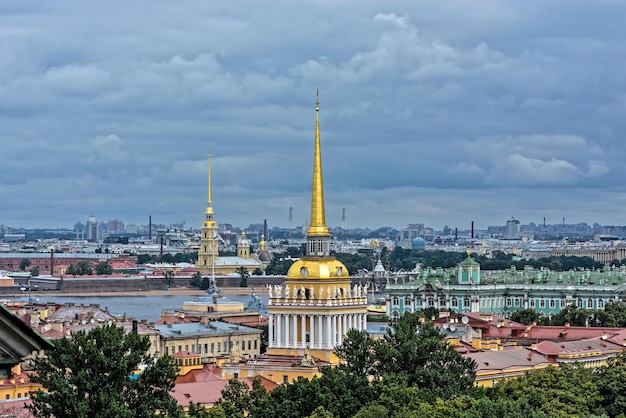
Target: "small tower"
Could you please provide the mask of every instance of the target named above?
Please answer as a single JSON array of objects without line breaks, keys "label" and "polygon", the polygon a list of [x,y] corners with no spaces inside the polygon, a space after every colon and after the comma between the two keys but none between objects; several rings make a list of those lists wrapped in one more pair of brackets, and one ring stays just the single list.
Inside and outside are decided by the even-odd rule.
[{"label": "small tower", "polygon": [[467,253],[468,255],[466,259],[459,263],[458,268],[458,275],[457,273],[458,284],[480,284],[480,264],[470,257],[471,252],[468,248]]},{"label": "small tower", "polygon": [[238,257],[245,259],[249,259],[250,255],[250,244],[248,240],[246,239],[246,235],[245,231],[243,231],[242,230],[241,237],[238,242],[237,247],[237,253]]}]

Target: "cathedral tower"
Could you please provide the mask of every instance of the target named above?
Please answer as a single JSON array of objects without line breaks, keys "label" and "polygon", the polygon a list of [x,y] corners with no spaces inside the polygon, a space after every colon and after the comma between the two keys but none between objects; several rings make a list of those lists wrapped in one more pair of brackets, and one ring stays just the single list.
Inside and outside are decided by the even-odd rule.
[{"label": "cathedral tower", "polygon": [[214,218],[214,211],[212,205],[212,179],[211,156],[209,153],[208,164],[208,202],[205,214],[205,219],[201,228],[201,244],[198,253],[197,269],[203,274],[212,274],[215,270],[215,264],[218,258],[218,226]]},{"label": "cathedral tower", "polygon": [[325,219],[324,197],[319,119],[319,100],[316,98],[316,117],[313,168],[313,178],[311,194],[311,219],[307,234],[306,255],[294,263],[288,272],[284,286],[275,286],[270,288],[268,310],[270,318],[268,354],[285,355],[301,355],[307,347],[313,357],[333,363],[338,361],[332,349],[341,344],[346,333],[351,329],[365,330],[366,326],[367,301],[366,297],[367,289],[360,285],[351,285],[349,273],[344,264],[330,255],[330,235]]}]

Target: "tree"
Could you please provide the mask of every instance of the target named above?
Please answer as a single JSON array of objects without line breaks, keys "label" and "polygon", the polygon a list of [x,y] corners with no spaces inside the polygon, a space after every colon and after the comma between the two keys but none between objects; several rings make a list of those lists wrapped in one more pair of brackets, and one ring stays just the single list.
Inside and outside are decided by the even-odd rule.
[{"label": "tree", "polygon": [[240,276],[241,277],[239,285],[241,287],[247,287],[248,285],[247,281],[250,275],[248,271],[245,267],[241,266],[242,267],[238,267],[236,271]]},{"label": "tree", "polygon": [[256,267],[252,273],[254,275],[258,276],[263,275],[263,271],[259,268],[257,266],[257,269]]},{"label": "tree", "polygon": [[402,316],[389,328],[382,341],[378,342],[374,349],[378,370],[381,375],[392,375],[406,381],[407,386],[415,385],[420,388],[429,390],[444,398],[468,392],[473,387],[476,363],[471,359],[463,357],[455,351],[454,347],[444,340],[444,335],[429,322],[423,324],[418,313],[409,313]]},{"label": "tree", "polygon": [[25,271],[27,267],[28,267],[31,265],[31,261],[30,260],[25,258],[20,261],[19,267],[20,271]]},{"label": "tree", "polygon": [[201,273],[196,271],[192,276],[190,280],[190,286],[197,288],[202,288],[202,277]]},{"label": "tree", "polygon": [[[126,334],[122,328],[117,328],[114,324],[92,329],[89,333],[78,331],[69,338],[55,340],[55,349],[46,352],[46,356],[37,358],[33,362],[33,381],[41,384],[48,392],[38,391],[32,397],[32,404],[26,407],[37,417],[58,417],[69,416],[81,418],[129,417],[152,417],[156,415],[176,417],[180,416],[182,411],[171,394],[178,369],[172,358],[167,355],[155,360],[148,352],[150,345],[149,339],[134,333]],[[138,378],[132,380],[131,375],[142,365],[146,366]]]},{"label": "tree", "polygon": [[167,288],[170,288],[172,285],[174,281],[175,275],[173,270],[169,270],[169,269],[164,272],[164,276],[163,279],[165,283]]},{"label": "tree", "polygon": [[[237,379],[230,379],[228,385],[222,390],[220,399],[215,404],[215,408],[221,415],[223,411],[225,417],[239,418],[243,418],[249,415],[253,411],[258,408],[262,408],[268,397],[268,393],[259,378],[255,378],[252,383],[252,388],[249,387],[248,384]],[[212,417],[215,415],[208,415]]]},{"label": "tree", "polygon": [[92,267],[90,263],[85,260],[81,260],[76,263],[75,267],[76,271],[75,275],[91,275],[92,273]]},{"label": "tree", "polygon": [[100,261],[95,267],[96,274],[101,275],[109,275],[113,273],[113,267],[106,261]]},{"label": "tree", "polygon": [[529,309],[524,309],[513,312],[510,319],[512,321],[520,323],[524,325],[530,325],[534,323],[538,325],[547,325],[548,321],[544,314],[536,311],[532,308],[527,308]]},{"label": "tree", "polygon": [[37,266],[33,266],[30,270],[31,276],[33,277],[37,277],[40,273],[39,267]]}]

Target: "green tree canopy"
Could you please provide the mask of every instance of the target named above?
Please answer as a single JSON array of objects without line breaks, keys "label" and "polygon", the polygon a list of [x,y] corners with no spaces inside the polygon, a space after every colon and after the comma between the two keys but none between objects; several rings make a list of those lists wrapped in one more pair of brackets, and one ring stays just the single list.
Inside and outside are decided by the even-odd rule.
[{"label": "green tree canopy", "polygon": [[101,275],[109,275],[113,273],[113,267],[106,261],[100,261],[95,267],[96,274]]},{"label": "green tree canopy", "polygon": [[[172,358],[167,355],[155,360],[148,352],[150,345],[149,339],[134,333],[126,334],[122,328],[117,328],[114,324],[93,329],[88,333],[80,331],[67,338],[55,341],[55,350],[47,351],[45,357],[36,358],[33,363],[34,374],[32,380],[43,385],[48,392],[39,391],[32,396],[32,404],[27,407],[37,417],[74,417],[78,418],[141,417],[153,417],[157,415],[176,417],[180,416],[181,410],[171,393],[178,370]],[[136,380],[131,377],[132,373],[144,364],[145,368]]]},{"label": "green tree canopy", "polygon": [[20,271],[24,271],[31,265],[31,261],[29,259],[25,258],[20,261],[19,267]]}]

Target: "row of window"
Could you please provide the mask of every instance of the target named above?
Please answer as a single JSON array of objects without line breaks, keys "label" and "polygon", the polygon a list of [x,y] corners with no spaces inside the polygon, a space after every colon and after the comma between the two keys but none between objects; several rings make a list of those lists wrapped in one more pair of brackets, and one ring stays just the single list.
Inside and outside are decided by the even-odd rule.
[{"label": "row of window", "polygon": [[[508,298],[502,297],[494,298],[481,298],[480,303],[481,307],[503,307],[506,303],[506,307],[521,307],[523,302],[521,297]],[[547,305],[551,309],[556,309],[557,303],[561,309],[568,305],[566,299],[559,300],[554,298],[547,299],[539,298],[539,309],[545,309]],[[594,308],[594,298],[585,299],[579,298],[575,302],[577,307],[584,308]],[[470,308],[470,298],[467,297],[462,299],[463,308]],[[459,300],[456,298],[451,298],[451,308],[459,308]],[[426,301],[426,307],[434,307],[435,303],[435,298],[428,298]],[[605,300],[601,298],[597,300],[597,309],[604,309]],[[397,295],[392,298],[392,306],[399,306],[400,299]],[[404,299],[404,306],[411,306],[412,302],[411,297],[407,296]],[[536,308],[536,298],[531,298],[528,305],[532,308]],[[445,307],[447,304],[445,299],[440,299],[439,304],[440,307]],[[421,307],[421,300],[416,300],[416,307]]]},{"label": "row of window", "polygon": [[[184,351],[189,351],[198,354],[203,354],[228,353],[233,346],[233,342],[223,341],[225,342],[209,343],[211,344],[205,343],[204,345],[198,344],[193,344],[177,345],[179,346],[174,345],[165,347],[165,355],[171,355],[177,352]],[[241,350],[245,351],[247,345],[247,350],[257,350],[258,346],[258,340],[241,340]]]}]

